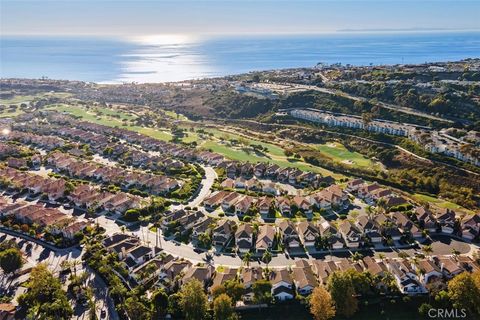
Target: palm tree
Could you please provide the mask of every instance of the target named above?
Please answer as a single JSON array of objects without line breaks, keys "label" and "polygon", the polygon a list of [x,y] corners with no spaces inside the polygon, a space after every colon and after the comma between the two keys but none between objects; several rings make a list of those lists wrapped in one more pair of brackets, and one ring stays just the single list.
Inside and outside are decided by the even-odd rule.
[{"label": "palm tree", "polygon": [[355,252],[355,253],[351,255],[352,260],[355,261],[355,262],[360,260],[363,259],[363,255],[361,253],[357,252]]},{"label": "palm tree", "polygon": [[94,298],[94,292],[92,288],[93,287],[87,287],[86,290],[86,296],[88,304],[89,314],[89,319],[92,320],[96,320],[98,319],[96,313],[98,309],[98,307]]},{"label": "palm tree", "polygon": [[386,200],[384,198],[380,198],[377,202],[377,206],[380,212],[384,213],[386,210]]},{"label": "palm tree", "polygon": [[368,218],[371,218],[374,212],[374,210],[372,206],[370,205],[368,205],[365,209],[365,210],[367,214]]},{"label": "palm tree", "polygon": [[456,258],[460,255],[460,251],[456,249],[452,249],[452,251],[451,251],[454,258]]},{"label": "palm tree", "polygon": [[251,254],[252,253],[248,252],[243,256],[242,262],[243,261],[244,264],[248,267],[249,267],[251,258]]},{"label": "palm tree", "polygon": [[262,257],[262,261],[266,264],[266,268],[268,269],[268,265],[271,261],[272,259],[272,255],[268,250],[266,251],[265,252]]},{"label": "palm tree", "polygon": [[378,254],[379,259],[381,259],[383,261],[385,258],[385,254],[381,253]]},{"label": "palm tree", "polygon": [[426,245],[422,247],[422,251],[424,252],[426,256],[429,256],[433,251],[432,246],[430,245]]}]

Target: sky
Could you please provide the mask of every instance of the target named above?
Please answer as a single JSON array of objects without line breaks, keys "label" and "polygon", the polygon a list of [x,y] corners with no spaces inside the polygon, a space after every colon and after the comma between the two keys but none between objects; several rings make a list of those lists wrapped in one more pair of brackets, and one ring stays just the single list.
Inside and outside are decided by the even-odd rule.
[{"label": "sky", "polygon": [[161,34],[248,34],[295,33],[302,34],[335,32],[339,31],[418,30],[446,29],[451,30],[480,30],[480,0],[372,0],[368,1],[356,0],[338,0],[334,1],[320,0],[219,0],[215,1],[187,0],[166,1],[160,0],[139,0],[135,1],[123,0],[0,0],[0,35],[138,35]]}]

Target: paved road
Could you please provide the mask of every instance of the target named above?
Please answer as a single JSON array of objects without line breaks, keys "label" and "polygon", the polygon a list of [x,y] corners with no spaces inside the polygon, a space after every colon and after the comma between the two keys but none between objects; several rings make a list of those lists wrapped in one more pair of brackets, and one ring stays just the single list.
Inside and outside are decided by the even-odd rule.
[{"label": "paved road", "polygon": [[214,182],[217,177],[217,174],[213,168],[214,167],[207,166],[203,166],[202,164],[202,167],[205,171],[205,176],[203,180],[202,178],[201,184],[201,188],[198,192],[195,198],[189,201],[186,206],[195,207],[201,204],[204,199],[209,196],[211,192],[210,190]]},{"label": "paved road", "polygon": [[[347,93],[340,90],[323,88],[311,85],[307,85],[288,83],[283,84],[289,86],[297,90],[308,90],[317,91],[333,95],[339,95],[350,99],[356,101],[367,101],[368,99],[361,97],[355,96]],[[378,106],[387,109],[404,113],[410,114],[421,117],[439,121],[444,122],[453,123],[454,121],[447,119],[435,116],[410,108],[386,103],[382,102],[378,102]]]},{"label": "paved road", "polygon": [[[15,239],[24,253],[27,262],[24,268],[33,267],[41,263],[46,263],[48,267],[54,274],[58,274],[62,261],[67,260],[71,261],[76,260],[81,262],[77,267],[77,274],[81,273],[83,269],[90,275],[89,284],[94,288],[100,313],[101,308],[107,307],[107,319],[118,320],[119,318],[112,300],[107,294],[107,286],[101,278],[96,273],[96,272],[87,266],[82,266],[81,261],[82,251],[76,248],[64,249],[59,249],[39,241],[35,241],[22,235],[16,234],[12,232],[7,232],[4,230],[0,230],[0,240],[11,239]],[[28,279],[28,273],[24,276],[20,277],[16,280],[19,283]],[[84,312],[76,316],[78,319],[82,319],[86,316]],[[25,250],[29,242],[31,245],[31,250]]]}]

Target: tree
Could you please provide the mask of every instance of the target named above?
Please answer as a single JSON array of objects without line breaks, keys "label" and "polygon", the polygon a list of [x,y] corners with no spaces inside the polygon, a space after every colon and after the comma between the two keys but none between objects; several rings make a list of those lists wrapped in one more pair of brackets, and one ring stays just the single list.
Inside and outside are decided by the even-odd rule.
[{"label": "tree", "polygon": [[342,272],[334,272],[328,279],[327,287],[335,303],[336,310],[338,314],[346,317],[350,317],[357,311],[358,307],[358,301],[355,295],[355,290],[350,277],[346,274]]},{"label": "tree", "polygon": [[182,312],[181,301],[181,297],[179,293],[175,293],[177,294],[173,294],[168,297],[168,313],[170,313],[173,317],[175,319],[181,318]]},{"label": "tree", "polygon": [[480,315],[480,289],[476,285],[473,277],[469,273],[465,272],[458,275],[448,282],[448,293],[451,301],[452,301],[454,308],[462,309],[466,309],[470,315]]},{"label": "tree", "polygon": [[252,253],[249,252],[245,253],[245,254],[242,259],[243,263],[248,267],[249,267],[251,258],[251,254]]},{"label": "tree", "polygon": [[233,303],[235,303],[241,299],[245,291],[244,286],[239,282],[234,280],[230,280],[225,282],[225,288],[226,292],[225,292],[233,301]]},{"label": "tree", "polygon": [[427,303],[422,303],[419,308],[418,310],[421,316],[427,317],[428,315],[428,311],[433,308],[432,305],[431,305]]},{"label": "tree", "polygon": [[266,268],[268,269],[268,265],[271,261],[272,260],[272,256],[270,252],[269,251],[265,251],[265,252],[262,257],[262,261],[266,264]]},{"label": "tree", "polygon": [[271,291],[272,287],[271,283],[267,280],[257,280],[253,285],[254,301],[259,304],[271,302],[272,298]]},{"label": "tree", "polygon": [[359,294],[363,295],[368,294],[371,288],[371,278],[368,273],[364,272],[359,272],[356,270],[352,268],[345,271],[344,270],[344,275],[350,278],[350,280],[354,288],[355,294]]},{"label": "tree", "polygon": [[125,300],[123,307],[126,313],[130,319],[149,319],[150,317],[150,313],[148,309],[144,303],[137,297],[134,295]]},{"label": "tree", "polygon": [[13,273],[19,269],[23,266],[23,261],[21,253],[19,249],[15,247],[13,247],[0,252],[0,266],[4,272],[5,273]]},{"label": "tree", "polygon": [[45,264],[40,264],[33,268],[30,274],[30,279],[28,283],[29,290],[18,298],[18,302],[23,312],[35,314],[35,319],[70,319],[73,314],[73,311],[67,297],[66,292],[62,290],[61,284],[58,278],[54,277],[52,273],[48,270]]},{"label": "tree", "polygon": [[426,256],[429,256],[433,251],[433,249],[431,245],[426,245],[422,247],[422,251],[424,252]]},{"label": "tree", "polygon": [[89,319],[92,320],[96,320],[97,318],[96,311],[97,313],[97,306],[96,302],[94,298],[94,291],[92,287],[87,287],[86,290],[86,296],[88,304],[89,314]]},{"label": "tree", "polygon": [[156,289],[158,290],[154,291],[151,297],[151,302],[153,318],[158,319],[162,317],[166,314],[168,306],[168,296],[163,289]]},{"label": "tree", "polygon": [[226,293],[226,289],[225,286],[221,285],[217,285],[211,289],[211,292],[212,296],[214,299],[220,295]]},{"label": "tree", "polygon": [[334,302],[330,294],[323,286],[319,286],[314,289],[310,298],[310,311],[313,316],[315,320],[327,320],[333,318],[335,315],[335,311]]},{"label": "tree", "polygon": [[214,317],[216,320],[225,320],[232,319],[233,313],[234,315],[234,310],[232,304],[232,299],[226,294],[220,294],[214,301],[213,303]]},{"label": "tree", "polygon": [[203,286],[197,279],[193,279],[183,285],[180,291],[180,297],[181,295],[180,303],[183,313],[186,320],[199,320],[203,319],[206,313],[207,309],[207,298],[204,292]]}]

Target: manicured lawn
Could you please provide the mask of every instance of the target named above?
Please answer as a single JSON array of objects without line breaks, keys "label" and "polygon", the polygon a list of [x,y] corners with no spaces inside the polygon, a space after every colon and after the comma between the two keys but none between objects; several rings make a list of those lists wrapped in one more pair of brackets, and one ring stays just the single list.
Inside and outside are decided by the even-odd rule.
[{"label": "manicured lawn", "polygon": [[468,213],[473,213],[472,211],[465,208],[457,204],[441,199],[426,195],[417,193],[412,195],[413,198],[418,201],[422,201],[432,203],[437,206],[441,208],[446,208],[454,210],[457,209],[462,210]]},{"label": "manicured lawn", "polygon": [[8,105],[13,104],[18,104],[25,103],[31,101],[32,101],[36,98],[41,98],[54,97],[63,98],[71,96],[71,94],[70,93],[60,92],[56,92],[52,93],[45,93],[37,95],[16,95],[12,98],[10,99],[0,99],[0,104]]},{"label": "manicured lawn", "polygon": [[46,109],[55,110],[62,112],[68,113],[74,116],[81,117],[85,121],[107,126],[113,127],[114,126],[120,126],[124,123],[118,119],[110,117],[104,115],[102,116],[98,116],[91,112],[81,107],[69,105],[61,104],[57,104],[46,107]]},{"label": "manicured lawn", "polygon": [[330,175],[336,178],[340,178],[344,176],[337,174],[325,169],[311,165],[301,161],[289,161],[284,155],[282,161],[280,157],[271,157],[261,156],[252,152],[248,154],[246,151],[238,149],[233,149],[229,146],[223,145],[213,141],[208,141],[201,145],[206,149],[210,149],[215,152],[219,153],[230,159],[234,160],[243,161],[247,161],[255,163],[260,162],[265,162],[277,164],[281,167],[292,167],[297,168],[304,171],[310,171],[318,173],[325,175]]},{"label": "manicured lawn", "polygon": [[150,128],[134,126],[126,126],[124,128],[141,133],[159,140],[166,141],[170,141],[172,137],[172,136],[169,132],[165,131],[158,130]]},{"label": "manicured lawn", "polygon": [[19,115],[23,113],[23,111],[19,108],[18,108],[13,112],[9,112],[8,109],[4,111],[0,111],[0,118],[14,117]]},{"label": "manicured lawn", "polygon": [[328,143],[326,144],[316,145],[315,147],[327,156],[331,158],[336,161],[346,163],[350,163],[353,165],[360,167],[366,167],[371,168],[378,165],[373,162],[359,153],[350,151],[345,148],[342,144],[336,143]]},{"label": "manicured lawn", "polygon": [[[66,112],[79,117],[86,121],[98,124],[112,127],[116,126],[141,133],[154,138],[165,141],[170,141],[172,136],[169,132],[143,127],[127,125],[128,126],[123,126],[123,119],[130,120],[136,118],[133,115],[117,110],[100,107],[94,109],[102,112],[102,115],[98,116],[92,111],[88,111],[82,107],[62,104],[49,106],[48,109],[54,109],[62,112]],[[112,117],[117,115],[120,118]]]},{"label": "manicured lawn", "polygon": [[204,130],[213,134],[217,138],[223,138],[227,140],[242,140],[247,141],[248,144],[252,144],[259,145],[268,149],[268,153],[273,156],[280,156],[280,157],[284,156],[284,150],[280,147],[274,144],[268,143],[263,142],[259,140],[251,138],[247,138],[243,136],[228,132],[226,132],[216,129],[211,129],[209,128]]}]

